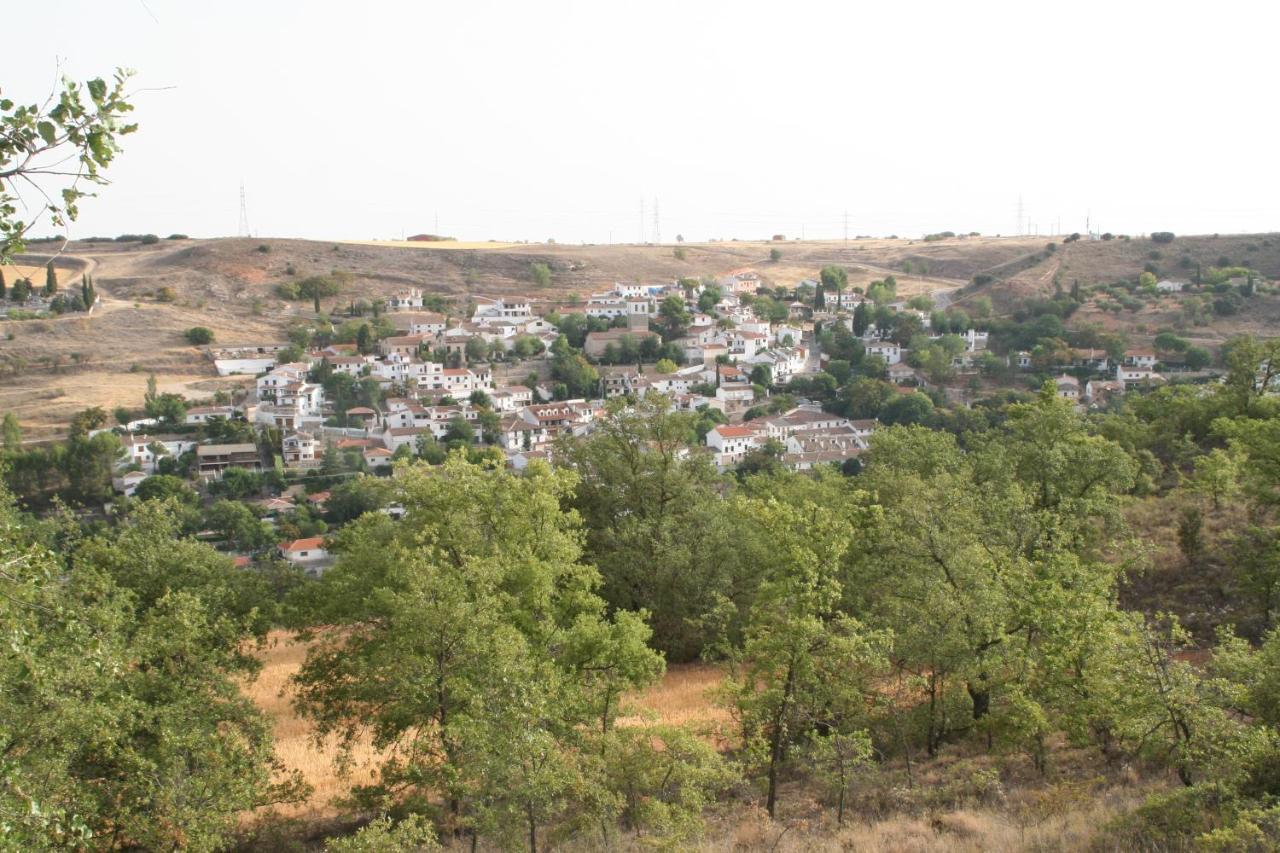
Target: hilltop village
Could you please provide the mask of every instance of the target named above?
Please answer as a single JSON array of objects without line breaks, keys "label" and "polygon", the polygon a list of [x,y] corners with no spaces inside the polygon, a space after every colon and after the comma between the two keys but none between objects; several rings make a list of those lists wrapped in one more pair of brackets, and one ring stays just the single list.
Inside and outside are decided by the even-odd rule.
[{"label": "hilltop village", "polygon": [[[1113,397],[1166,381],[1157,368],[1188,372],[1174,350],[1118,349],[1114,340],[1074,349],[1045,334],[1031,350],[990,349],[989,308],[976,317],[959,308],[940,309],[949,292],[898,299],[892,274],[864,288],[847,286],[840,268],[830,267],[790,288],[773,286],[751,268],[716,277],[657,283],[624,283],[569,303],[539,303],[524,298],[472,298],[460,316],[418,288],[404,288],[339,323],[329,320],[295,325],[289,340],[207,345],[206,352],[220,376],[253,376],[251,388],[194,401],[149,387],[143,412],[118,409],[114,428],[101,410],[87,410],[71,428],[102,442],[98,469],[111,468],[111,489],[128,499],[160,488],[146,482],[157,475],[184,480],[216,496],[253,497],[252,512],[280,530],[310,532],[324,525],[275,524],[299,509],[320,516],[332,485],[360,475],[390,475],[396,460],[419,458],[437,462],[452,448],[523,471],[534,460],[553,462],[560,440],[589,436],[609,411],[658,394],[664,408],[694,416],[697,435],[681,453],[706,453],[719,472],[777,467],[804,472],[827,466],[855,474],[870,437],[881,425],[920,423],[1001,388],[1032,390],[1050,380],[1058,395],[1083,409],[1105,407]],[[283,532],[273,554],[316,575],[331,561],[322,535],[288,537]],[[22,496],[22,469],[40,466],[17,461],[16,486]],[[47,471],[41,471],[30,491],[49,487]],[[1161,291],[1182,291],[1181,283],[1160,282]]]}]

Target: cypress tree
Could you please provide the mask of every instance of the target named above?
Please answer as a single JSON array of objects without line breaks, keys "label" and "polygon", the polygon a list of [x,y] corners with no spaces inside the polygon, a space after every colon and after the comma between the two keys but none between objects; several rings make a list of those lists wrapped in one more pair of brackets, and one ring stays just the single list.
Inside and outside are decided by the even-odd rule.
[{"label": "cypress tree", "polygon": [[7,289],[4,275],[2,269],[0,269],[0,301],[3,301],[7,295]]},{"label": "cypress tree", "polygon": [[46,282],[44,290],[46,296],[51,297],[56,294],[58,286],[57,278],[53,262],[49,261],[46,267]]}]

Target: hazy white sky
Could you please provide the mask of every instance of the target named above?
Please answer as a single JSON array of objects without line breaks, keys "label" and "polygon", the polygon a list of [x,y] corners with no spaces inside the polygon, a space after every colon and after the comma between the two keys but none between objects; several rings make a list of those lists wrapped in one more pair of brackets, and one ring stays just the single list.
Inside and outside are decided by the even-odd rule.
[{"label": "hazy white sky", "polygon": [[0,82],[6,97],[33,102],[47,93],[58,66],[82,79],[121,65],[137,69],[139,130],[110,174],[115,183],[85,205],[74,235],[183,231],[197,237],[235,234],[243,179],[251,228],[256,235],[368,239],[438,230],[460,238],[618,242],[639,240],[644,198],[644,239],[654,239],[653,205],[659,200],[661,238],[841,237],[847,210],[849,234],[917,236],[938,229],[1015,234],[1019,195],[1039,232],[1084,230],[1085,220],[1116,233],[1261,231],[1280,228],[1275,40],[1280,10],[1267,2],[884,2],[615,2],[611,0],[416,2],[113,0],[46,0],[5,6]]}]

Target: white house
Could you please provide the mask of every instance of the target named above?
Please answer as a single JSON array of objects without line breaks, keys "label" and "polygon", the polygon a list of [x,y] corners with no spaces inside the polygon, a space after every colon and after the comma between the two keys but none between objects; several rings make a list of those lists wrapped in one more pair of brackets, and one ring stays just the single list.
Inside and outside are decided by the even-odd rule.
[{"label": "white house", "polygon": [[1157,360],[1154,351],[1136,350],[1125,351],[1124,360],[1126,366],[1149,370],[1153,369]]},{"label": "white house", "polygon": [[1058,377],[1055,381],[1058,397],[1074,401],[1080,398],[1080,388],[1079,381],[1073,377],[1064,374]]},{"label": "white house", "polygon": [[133,497],[139,485],[151,475],[142,471],[130,471],[122,474],[112,480],[114,489],[128,497]]},{"label": "white house", "polygon": [[715,453],[717,466],[722,470],[732,467],[740,462],[747,453],[761,446],[763,440],[757,432],[749,427],[729,425],[720,425],[706,433],[706,443]]},{"label": "white house", "polygon": [[185,424],[200,424],[208,422],[211,418],[218,418],[231,419],[235,413],[234,407],[227,405],[222,406],[212,406],[194,407],[186,409]]},{"label": "white house", "polygon": [[330,555],[325,547],[324,536],[314,536],[279,544],[278,551],[283,559],[302,569],[309,575],[319,575],[330,562]]},{"label": "white house", "polygon": [[1185,282],[1169,280],[1162,280],[1156,283],[1156,291],[1163,293],[1177,293],[1182,291],[1186,286]]},{"label": "white house", "polygon": [[407,310],[424,307],[424,299],[422,291],[416,287],[398,291],[386,300],[386,305],[389,310],[394,311]]},{"label": "white house", "polygon": [[888,366],[901,362],[901,349],[899,345],[891,341],[878,340],[866,343],[865,348],[865,352],[867,356],[878,356],[882,358]]},{"label": "white house", "polygon": [[284,465],[289,468],[312,468],[319,464],[319,444],[314,436],[306,432],[296,432],[284,437],[282,441],[282,457]]}]

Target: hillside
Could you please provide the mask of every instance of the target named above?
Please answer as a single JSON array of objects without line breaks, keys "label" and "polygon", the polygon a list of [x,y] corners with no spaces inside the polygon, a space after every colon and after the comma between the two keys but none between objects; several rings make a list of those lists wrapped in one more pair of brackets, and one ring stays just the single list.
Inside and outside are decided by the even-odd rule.
[{"label": "hillside", "polygon": [[[899,295],[953,289],[984,273],[1011,271],[992,284],[966,287],[957,298],[962,304],[984,294],[1006,312],[1030,296],[1051,294],[1056,284],[1104,284],[1138,275],[1147,263],[1155,263],[1163,275],[1187,277],[1186,265],[1216,266],[1221,258],[1256,268],[1269,277],[1280,277],[1280,237],[1263,235],[1178,237],[1173,243],[1159,246],[1146,239],[1081,242],[1063,245],[1043,260],[1046,239],[961,237],[944,240],[765,241],[667,245],[600,245],[328,242],[263,238],[163,241],[150,245],[101,241],[70,243],[56,261],[68,284],[84,269],[92,275],[102,301],[91,317],[81,314],[5,324],[0,349],[0,410],[16,412],[30,439],[55,435],[74,412],[88,406],[139,405],[148,373],[156,373],[160,387],[198,398],[245,380],[217,378],[202,351],[185,343],[183,331],[198,324],[212,329],[219,344],[281,340],[290,322],[313,315],[311,303],[282,301],[275,291],[278,284],[341,270],[351,276],[344,292],[321,306],[337,312],[354,300],[381,298],[410,285],[446,299],[461,312],[472,295],[521,295],[549,304],[582,297],[620,281],[717,276],[742,267],[753,267],[774,285],[792,286],[830,263],[847,267],[851,286],[862,286],[891,272],[899,279]],[[1170,299],[1135,313],[1107,314],[1088,304],[1072,319],[1142,334],[1178,323],[1179,302]],[[1190,333],[1198,342],[1213,344],[1238,331],[1264,331],[1280,320],[1280,298],[1260,297],[1246,314],[1219,319]],[[18,258],[9,275],[39,272],[49,256],[34,252]],[[551,271],[551,285],[540,288],[532,283],[531,264],[544,263]],[[769,260],[772,249],[780,250],[780,260]]]}]

